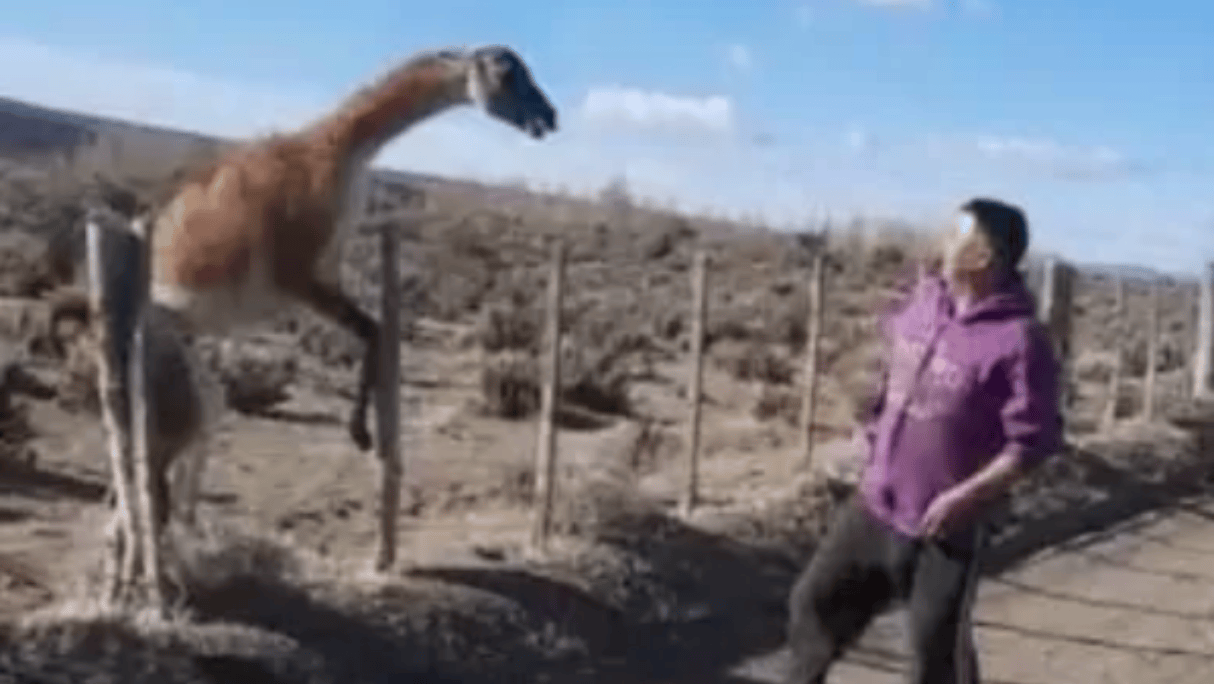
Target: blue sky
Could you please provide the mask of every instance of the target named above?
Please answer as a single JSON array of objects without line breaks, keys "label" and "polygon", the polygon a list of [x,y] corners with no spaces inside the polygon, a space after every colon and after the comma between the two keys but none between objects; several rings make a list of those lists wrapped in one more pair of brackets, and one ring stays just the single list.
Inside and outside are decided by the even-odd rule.
[{"label": "blue sky", "polygon": [[1214,5],[1188,0],[1155,5],[1111,0],[792,0],[698,3],[681,0],[493,3],[447,0],[426,11],[401,0],[165,2],[61,0],[8,7],[0,31],[0,64],[23,66],[0,73],[0,95],[239,137],[295,126],[324,111],[361,84],[419,49],[450,44],[505,43],[519,50],[561,111],[561,131],[537,143],[471,109],[447,113],[415,129],[384,150],[378,161],[388,166],[489,180],[527,179],[534,184],[587,193],[623,173],[637,192],[696,211],[757,212],[782,225],[819,216],[877,215],[932,219],[972,194],[992,194],[1020,203],[1029,212],[1036,247],[1088,261],[1131,263],[1193,273],[1214,254],[1214,63],[1208,37],[1214,35]]}]

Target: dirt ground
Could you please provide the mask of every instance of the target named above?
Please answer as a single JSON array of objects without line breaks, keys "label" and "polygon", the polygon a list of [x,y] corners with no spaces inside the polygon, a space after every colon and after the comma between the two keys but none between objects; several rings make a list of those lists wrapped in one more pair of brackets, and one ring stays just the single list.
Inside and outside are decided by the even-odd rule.
[{"label": "dirt ground", "polygon": [[[1199,502],[1126,522],[1091,542],[1050,549],[984,581],[978,606],[978,638],[989,683],[1021,684],[1069,681],[1197,683],[1214,651],[1207,619],[1214,615],[1214,504]],[[485,589],[519,600],[517,591],[472,578],[479,571],[522,567],[528,517],[520,492],[503,483],[532,456],[528,426],[482,420],[463,405],[471,390],[454,388],[443,398],[411,396],[408,428],[410,498],[401,519],[402,567],[394,577],[368,586],[406,588],[428,604],[482,605]],[[204,519],[274,538],[295,552],[335,565],[328,576],[348,585],[367,584],[366,569],[375,541],[375,463],[349,446],[342,422],[347,401],[302,391],[269,418],[233,415],[219,441],[205,487]],[[0,494],[0,575],[4,581],[0,611],[13,617],[78,596],[80,580],[99,559],[100,495],[105,472],[100,430],[92,417],[65,414],[51,402],[33,402],[31,420],[44,433],[32,443],[40,455],[37,472],[26,479],[4,478]],[[717,565],[725,569],[715,583],[700,577],[692,598],[679,602],[685,611],[712,611],[714,601],[730,602],[722,587],[748,583],[766,567],[779,577],[767,591],[740,595],[750,627],[736,626],[706,638],[700,631],[724,629],[720,624],[686,624],[689,651],[664,666],[651,663],[621,671],[600,656],[591,670],[550,675],[547,682],[778,682],[784,658],[778,649],[783,623],[780,601],[796,566],[789,558],[728,567],[732,557],[688,554],[670,562],[691,566],[693,575]],[[805,481],[792,464],[795,449],[758,423],[728,413],[727,378],[714,374],[708,386],[722,401],[709,412],[711,456],[705,463],[705,506],[690,527],[707,536],[724,513],[756,516],[760,503],[789,499],[789,481]],[[899,614],[882,619],[830,680],[842,684],[896,683],[904,661]],[[589,432],[562,431],[563,451],[572,462],[565,481],[572,484],[597,468],[607,479],[625,470],[631,443],[628,425]],[[677,462],[637,479],[637,490],[650,501],[672,502],[678,487]],[[548,596],[529,609],[552,620],[583,623],[569,632],[586,640],[586,625],[612,613],[569,618],[571,607]],[[612,575],[623,554],[611,551],[578,565],[581,575]],[[437,374],[469,362],[458,355],[441,354],[413,361]],[[725,639],[707,672],[694,667],[696,651]],[[477,449],[456,447],[489,441],[500,446],[492,463]],[[845,452],[837,442],[821,449],[822,459]],[[414,605],[393,608],[401,615],[415,614]],[[643,627],[633,627],[629,639],[643,638]],[[741,663],[716,660],[732,652]],[[490,677],[462,681],[517,681]],[[730,636],[732,629],[747,629],[751,634]],[[692,547],[717,545],[694,539]]]}]

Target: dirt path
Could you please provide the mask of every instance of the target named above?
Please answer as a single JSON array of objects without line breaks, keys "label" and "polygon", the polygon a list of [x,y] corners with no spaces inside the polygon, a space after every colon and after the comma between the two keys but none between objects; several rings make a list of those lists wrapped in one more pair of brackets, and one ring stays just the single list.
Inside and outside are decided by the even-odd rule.
[{"label": "dirt path", "polygon": [[[1192,684],[1209,681],[1214,655],[1214,502],[1141,517],[1091,542],[1058,548],[1030,560],[1003,575],[984,579],[976,615],[977,637],[984,670],[984,684],[1053,684],[1057,682]],[[904,665],[902,613],[896,612],[881,618],[847,659],[832,671],[830,684],[901,684]],[[731,682],[778,682],[784,670],[785,651],[752,659],[734,670]]]}]

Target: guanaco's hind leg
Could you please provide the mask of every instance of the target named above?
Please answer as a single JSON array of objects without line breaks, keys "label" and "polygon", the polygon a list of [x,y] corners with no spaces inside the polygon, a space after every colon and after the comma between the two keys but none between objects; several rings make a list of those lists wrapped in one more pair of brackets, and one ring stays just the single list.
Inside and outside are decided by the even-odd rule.
[{"label": "guanaco's hind leg", "polygon": [[351,438],[360,450],[367,451],[372,445],[367,416],[371,394],[378,372],[378,355],[380,332],[380,325],[338,288],[311,278],[298,277],[285,286],[295,295],[311,306],[315,311],[357,336],[364,344],[364,353],[354,406],[349,419],[348,428]]}]

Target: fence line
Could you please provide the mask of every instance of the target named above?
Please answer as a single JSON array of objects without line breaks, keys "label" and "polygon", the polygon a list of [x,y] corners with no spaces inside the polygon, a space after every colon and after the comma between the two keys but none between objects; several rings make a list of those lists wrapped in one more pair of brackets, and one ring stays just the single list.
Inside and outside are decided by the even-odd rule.
[{"label": "fence line", "polygon": [[[564,238],[551,241],[545,322],[545,346],[535,458],[533,505],[530,538],[532,549],[544,551],[551,535],[556,497],[559,452],[556,420],[561,392],[562,309],[569,249]],[[677,501],[681,514],[690,515],[699,502],[702,425],[702,392],[711,260],[702,248],[695,253],[691,271],[691,366],[687,395],[689,417],[685,474]],[[820,348],[826,297],[826,246],[815,253],[808,282],[807,331],[799,428],[805,465],[812,468]],[[1052,259],[1045,264],[1038,315],[1048,329],[1066,381],[1061,389],[1064,409],[1070,404],[1074,294],[1078,271],[1068,262]],[[400,471],[399,434],[390,427],[380,431],[392,445],[380,444],[385,473],[381,552],[391,564],[395,549],[395,512],[389,521],[387,512],[398,507]],[[1144,417],[1150,420],[1155,416],[1155,362],[1159,350],[1160,286],[1152,281],[1148,329],[1148,375],[1144,385]],[[1206,352],[1203,373],[1200,353],[1194,364],[1195,378],[1209,377],[1209,384],[1214,384],[1214,346],[1209,341],[1212,335],[1214,262],[1202,288],[1202,339],[1195,345]],[[399,279],[395,273],[396,259],[385,259],[383,302],[384,339],[397,340],[399,335],[388,332],[399,327]],[[381,351],[380,411],[387,411],[390,403],[399,412],[399,350],[396,344],[383,345],[396,351],[396,359],[387,348]],[[1125,368],[1119,334],[1116,357],[1100,427],[1107,429],[1116,423],[1117,398]],[[1122,322],[1128,310],[1125,279],[1116,279],[1116,319]],[[384,230],[382,246],[386,255],[399,251],[398,231]],[[384,373],[391,366],[397,373]]]},{"label": "fence line", "polygon": [[[531,539],[532,549],[543,551],[551,534],[558,458],[556,416],[560,399],[562,330],[562,311],[567,254],[567,246],[562,239],[552,241],[545,319],[546,354],[542,381],[538,436],[536,447]],[[691,270],[692,308],[690,337],[691,361],[687,395],[688,406],[687,445],[684,476],[678,498],[680,514],[689,515],[699,502],[703,363],[705,350],[709,272],[711,261],[704,250],[696,250]],[[815,256],[808,285],[809,299],[802,412],[799,423],[806,465],[811,467],[820,345],[826,295],[826,255],[823,247]],[[1068,368],[1072,334],[1071,315],[1075,269],[1067,263],[1054,262],[1049,265],[1044,283],[1043,303],[1038,314],[1044,317],[1064,368]]]}]

